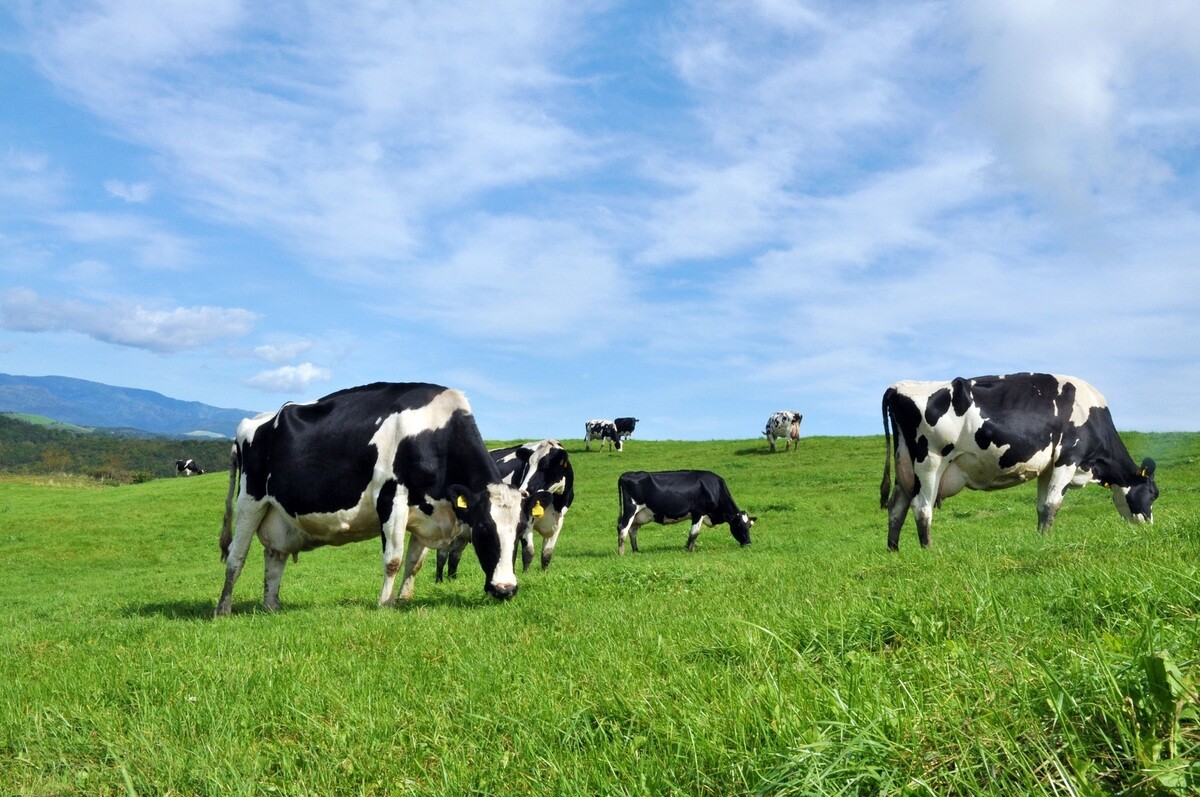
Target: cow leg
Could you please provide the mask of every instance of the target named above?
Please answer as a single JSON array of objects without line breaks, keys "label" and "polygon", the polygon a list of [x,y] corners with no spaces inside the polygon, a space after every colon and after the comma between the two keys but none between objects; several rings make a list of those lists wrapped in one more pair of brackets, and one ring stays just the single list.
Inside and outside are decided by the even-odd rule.
[{"label": "cow leg", "polygon": [[562,512],[558,512],[553,524],[551,533],[543,538],[541,553],[541,567],[543,571],[548,569],[559,534],[563,525],[566,512],[566,508]]},{"label": "cow leg", "polygon": [[520,538],[520,542],[522,563],[522,572],[527,572],[532,562],[534,556],[533,545],[533,524],[528,524]]},{"label": "cow leg", "polygon": [[375,499],[376,510],[381,521],[383,576],[383,583],[379,600],[379,606],[391,605],[395,580],[402,563],[400,553],[404,540],[408,518],[407,489],[392,480],[382,485]]},{"label": "cow leg", "polygon": [[1050,531],[1057,513],[1061,506],[1065,492],[1068,488],[1077,470],[1073,465],[1059,468],[1051,468],[1039,475],[1038,484],[1038,531],[1044,533]]},{"label": "cow leg", "polygon": [[925,478],[919,479],[918,484],[919,489],[912,501],[912,509],[917,528],[920,545],[924,548],[930,547],[930,531],[934,506],[938,499],[938,490],[942,473],[941,464],[930,461],[928,469],[924,471]]},{"label": "cow leg", "polygon": [[898,481],[894,485],[889,503],[888,512],[888,550],[893,551],[898,551],[900,534],[912,502],[912,493]]},{"label": "cow leg", "polygon": [[264,549],[264,597],[263,604],[266,611],[271,612],[279,610],[281,606],[279,599],[279,591],[282,575],[287,562],[288,552],[271,549]]},{"label": "cow leg", "polygon": [[236,513],[235,530],[226,560],[226,577],[224,586],[215,611],[214,616],[228,616],[231,611],[232,592],[244,564],[250,543],[256,533],[269,505],[266,501],[256,501],[247,497],[239,497]]},{"label": "cow leg", "polygon": [[435,583],[442,583],[444,568],[449,557],[449,551],[445,549],[438,549],[436,555],[436,572]]},{"label": "cow leg", "polygon": [[413,535],[409,535],[405,554],[404,573],[398,597],[400,601],[407,602],[412,599],[414,592],[414,584],[415,576],[421,568],[428,549]]},{"label": "cow leg", "polygon": [[618,542],[618,556],[624,556],[626,540],[633,534],[633,551],[637,552],[636,541],[636,522],[637,506],[629,506],[618,520],[617,524]]},{"label": "cow leg", "polygon": [[774,453],[776,451],[776,447],[775,440],[774,436],[768,436],[768,440],[770,449],[770,452]]},{"label": "cow leg", "polygon": [[[447,578],[451,580],[455,580],[457,576],[457,570],[464,550],[470,539],[469,535],[460,535],[452,540],[445,553],[448,563]],[[439,564],[442,560],[443,552],[439,550],[438,555]]]},{"label": "cow leg", "polygon": [[686,545],[686,549],[690,552],[694,552],[695,544],[702,527],[702,520],[699,518],[694,518]]}]

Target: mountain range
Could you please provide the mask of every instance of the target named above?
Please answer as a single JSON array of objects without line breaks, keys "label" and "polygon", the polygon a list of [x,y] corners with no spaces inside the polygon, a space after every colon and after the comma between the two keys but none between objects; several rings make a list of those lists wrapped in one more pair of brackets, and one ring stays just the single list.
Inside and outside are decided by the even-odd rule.
[{"label": "mountain range", "polygon": [[247,410],[217,407],[197,402],[174,399],[153,391],[123,387],[61,376],[38,377],[0,374],[0,411],[38,415],[65,423],[89,427],[120,428],[139,430],[157,435],[232,438],[240,421],[258,413]]}]

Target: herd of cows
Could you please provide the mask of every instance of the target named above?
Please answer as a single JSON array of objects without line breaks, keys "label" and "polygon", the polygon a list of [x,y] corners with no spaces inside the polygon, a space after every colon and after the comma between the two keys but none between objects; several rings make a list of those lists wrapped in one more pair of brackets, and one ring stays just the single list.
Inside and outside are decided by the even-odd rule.
[{"label": "herd of cows", "polygon": [[[575,491],[569,455],[557,441],[547,440],[488,451],[462,392],[425,383],[377,383],[337,392],[308,404],[293,403],[241,422],[231,451],[228,488],[220,545],[227,572],[215,615],[230,614],[232,594],[254,535],[264,546],[264,607],[278,609],[280,583],[287,558],[318,547],[382,538],[383,584],[378,603],[391,604],[400,573],[399,600],[412,599],[414,578],[430,548],[437,550],[437,578],[454,577],[464,547],[471,542],[485,576],[484,592],[504,601],[518,592],[515,565],[519,543],[525,570],[533,563],[535,530],[542,538],[541,567],[547,569]],[[1095,482],[1111,490],[1116,510],[1130,522],[1152,522],[1151,506],[1158,495],[1151,458],[1135,465],[1116,431],[1103,395],[1081,379],[1047,374],[1021,373],[937,382],[898,381],[884,392],[882,406],[886,451],[880,506],[888,510],[888,549],[897,551],[900,530],[911,508],[921,546],[928,546],[933,509],[962,489],[995,490],[1038,479],[1038,529],[1048,531],[1068,489]],[[625,473],[619,479],[618,555],[623,555],[627,540],[637,553],[637,531],[643,524],[690,522],[689,551],[703,526],[727,524],[736,541],[748,546],[755,518],[738,507],[722,477],[706,470]],[[585,451],[594,439],[620,452],[637,423],[636,417],[585,423]],[[779,439],[797,448],[802,416],[793,410],[773,413],[763,431],[773,452]],[[195,464],[181,459],[178,471],[188,476]]]}]

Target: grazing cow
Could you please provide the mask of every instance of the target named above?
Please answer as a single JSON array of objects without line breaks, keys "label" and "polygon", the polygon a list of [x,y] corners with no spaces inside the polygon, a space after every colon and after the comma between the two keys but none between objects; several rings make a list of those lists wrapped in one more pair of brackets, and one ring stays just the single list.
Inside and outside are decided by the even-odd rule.
[{"label": "grazing cow", "polygon": [[[544,571],[550,564],[555,546],[566,515],[574,499],[573,483],[574,479],[567,452],[557,440],[543,440],[538,442],[493,450],[489,453],[497,464],[502,480],[529,495],[533,502],[523,533],[520,537],[523,571],[527,571],[533,560],[533,531],[542,536],[541,566]],[[460,535],[449,548],[439,550],[437,557],[437,581],[442,581],[445,566],[448,561],[448,577],[454,579],[463,548],[470,541],[467,535]]]},{"label": "grazing cow", "polygon": [[785,452],[794,444],[794,450],[798,450],[798,442],[800,435],[800,426],[803,417],[800,413],[788,410],[775,412],[769,418],[763,433],[767,438],[772,452],[776,451],[776,439],[785,439]]},{"label": "grazing cow", "polygon": [[[1038,530],[1049,531],[1067,489],[1093,482],[1110,488],[1118,512],[1130,522],[1152,521],[1152,503],[1159,494],[1154,479],[1155,462],[1147,457],[1139,468],[1130,457],[1115,428],[1104,396],[1088,383],[1072,377],[1030,372],[941,382],[896,382],[884,392],[882,408],[887,454],[881,488],[881,506],[889,510],[888,549],[898,550],[899,534],[911,504],[921,546],[928,546],[933,508],[965,487],[978,490],[998,490],[1038,478]],[[890,465],[894,455],[896,466],[895,483],[889,498]]]},{"label": "grazing cow", "polygon": [[[446,547],[459,533],[461,523],[469,528],[485,578],[484,591],[498,599],[508,599],[518,590],[512,562],[523,516],[528,515],[519,490],[504,483],[483,442],[464,394],[438,385],[377,383],[337,392],[309,404],[286,404],[277,411],[241,421],[231,455],[230,482],[220,546],[227,564],[225,585],[216,610],[218,616],[230,613],[232,591],[256,532],[265,549],[264,605],[269,611],[279,607],[278,589],[287,556],[318,547],[382,537],[384,579],[379,604],[391,604],[396,576],[403,568],[399,599],[412,599],[414,578],[428,549]],[[230,531],[239,469],[241,476],[236,511],[236,530]]]},{"label": "grazing cow", "polygon": [[617,524],[618,554],[623,556],[626,539],[630,539],[633,552],[638,552],[637,533],[641,526],[652,521],[665,525],[690,520],[691,528],[686,549],[693,552],[701,527],[727,523],[734,538],[743,546],[751,545],[750,530],[756,519],[739,509],[731,495],[723,478],[709,471],[681,470],[660,472],[626,472],[618,478],[620,514]]},{"label": "grazing cow", "polygon": [[632,417],[620,417],[614,419],[613,423],[619,435],[623,438],[631,437],[634,431],[636,424],[639,419]]},{"label": "grazing cow", "polygon": [[590,420],[585,423],[585,450],[590,450],[590,442],[598,439],[601,451],[606,442],[617,451],[623,451],[623,443],[622,438],[614,422],[605,420]]},{"label": "grazing cow", "polygon": [[203,469],[198,466],[192,459],[181,460],[176,460],[177,475],[181,474],[185,476],[189,476],[195,474],[199,475],[204,473]]}]

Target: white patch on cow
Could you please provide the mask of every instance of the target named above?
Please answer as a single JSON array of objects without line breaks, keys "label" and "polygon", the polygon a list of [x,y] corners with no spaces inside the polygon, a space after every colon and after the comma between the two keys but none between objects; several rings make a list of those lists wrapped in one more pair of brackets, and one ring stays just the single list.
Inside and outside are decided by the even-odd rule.
[{"label": "white patch on cow", "polygon": [[1059,375],[1055,374],[1055,378],[1059,381],[1060,389],[1069,382],[1075,386],[1075,395],[1070,421],[1077,426],[1085,425],[1093,408],[1108,407],[1106,399],[1100,392],[1091,385],[1075,377]]},{"label": "white patch on cow", "polygon": [[502,589],[511,589],[516,587],[516,578],[513,566],[517,540],[515,533],[520,521],[522,494],[517,489],[505,484],[489,484],[487,488],[492,520],[499,533],[500,556],[490,580],[493,586]]},{"label": "white patch on cow", "polygon": [[448,389],[440,393],[428,404],[389,415],[378,424],[379,428],[369,442],[377,448],[376,476],[386,472],[386,478],[393,478],[392,467],[400,442],[406,438],[423,432],[436,430],[445,427],[456,410],[467,414],[471,411],[465,396],[459,391]]},{"label": "white patch on cow", "polygon": [[236,433],[236,437],[244,445],[252,444],[258,429],[269,421],[275,420],[277,421],[278,411],[269,411],[258,414],[252,418],[244,418],[239,424]]}]

